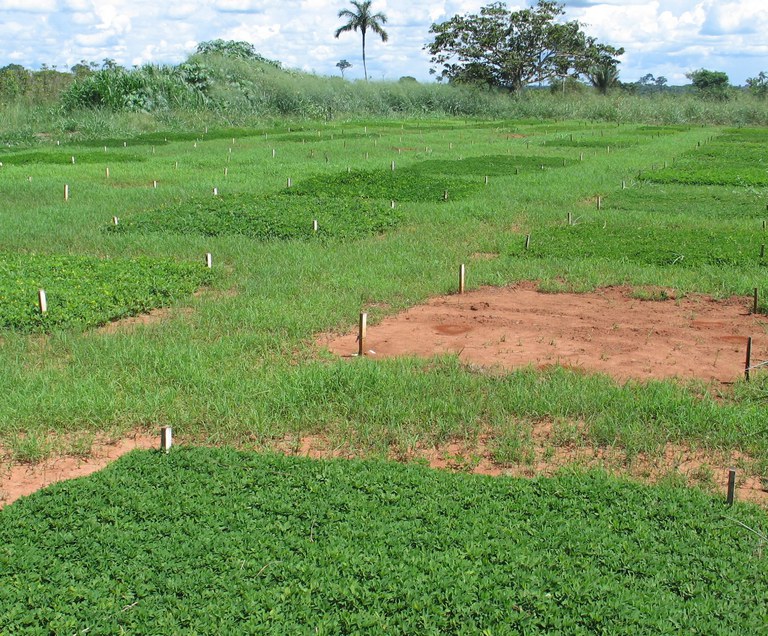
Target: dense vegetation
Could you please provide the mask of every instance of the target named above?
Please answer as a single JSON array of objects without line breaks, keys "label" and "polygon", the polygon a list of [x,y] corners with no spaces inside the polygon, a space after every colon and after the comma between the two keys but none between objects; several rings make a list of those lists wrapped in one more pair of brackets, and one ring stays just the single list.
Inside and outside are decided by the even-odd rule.
[{"label": "dense vegetation", "polygon": [[757,634],[768,620],[764,597],[768,579],[764,565],[765,515],[742,505],[725,512],[721,503],[693,490],[635,485],[596,473],[526,481],[442,473],[419,467],[376,462],[320,461],[207,449],[177,449],[169,453],[135,452],[93,477],[56,485],[0,512],[0,630],[4,633],[199,633],[341,634],[594,633],[648,634],[675,631],[714,634]]}]

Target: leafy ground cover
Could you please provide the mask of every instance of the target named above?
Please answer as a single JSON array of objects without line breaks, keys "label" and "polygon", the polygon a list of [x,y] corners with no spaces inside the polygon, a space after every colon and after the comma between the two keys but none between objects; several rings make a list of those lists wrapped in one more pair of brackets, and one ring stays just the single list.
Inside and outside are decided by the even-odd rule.
[{"label": "leafy ground cover", "polygon": [[453,160],[442,160],[438,159],[422,161],[410,167],[409,171],[420,174],[441,174],[446,175],[457,174],[477,176],[505,176],[537,170],[564,167],[575,163],[574,159],[569,159],[562,157],[536,156],[483,155]]},{"label": "leafy ground cover", "polygon": [[213,449],[175,449],[169,455],[137,450],[95,476],[53,486],[0,511],[0,629],[5,633],[108,633],[235,632],[331,634],[586,633],[646,634],[680,630],[713,634],[757,634],[768,619],[764,598],[768,583],[764,561],[766,525],[763,513],[744,504],[727,509],[722,501],[684,488],[639,486],[598,473],[566,473],[551,479],[517,480],[442,473],[417,466],[341,460],[323,461]]},{"label": "leafy ground cover", "polygon": [[287,194],[321,197],[332,197],[347,198],[351,197],[414,202],[436,202],[444,199],[446,190],[452,200],[464,198],[478,190],[481,184],[471,182],[465,179],[443,175],[430,177],[406,170],[351,170],[341,173],[312,177],[298,182],[295,186],[286,191]]},{"label": "leafy ground cover", "polygon": [[768,161],[765,155],[765,147],[766,135],[760,131],[756,132],[749,129],[737,129],[683,155],[671,166],[659,170],[643,173],[641,178],[658,183],[677,183],[697,185],[713,185],[755,187],[768,187]]},{"label": "leafy ground cover", "polygon": [[[397,226],[402,215],[388,204],[359,199],[323,199],[315,197],[259,196],[237,193],[188,200],[169,206],[137,213],[121,220],[118,225],[110,225],[107,229],[113,232],[166,232],[182,234],[192,233],[207,236],[238,235],[260,240],[325,238],[350,239],[384,232]],[[318,229],[314,229],[313,221],[317,221]]]},{"label": "leafy ground cover", "polygon": [[75,154],[58,151],[40,151],[18,152],[6,154],[0,154],[0,164],[7,166],[26,166],[32,164],[40,164],[63,165],[72,164],[72,157],[75,156],[75,163],[92,164],[126,163],[143,161],[144,157],[134,154],[123,153],[109,149],[105,152],[86,151]]},{"label": "leafy ground cover", "polygon": [[[87,256],[25,254],[3,253],[0,257],[0,329],[22,332],[42,332],[66,328],[83,328],[100,325],[112,320],[145,312],[171,303],[189,295],[196,289],[211,280],[210,272],[201,264],[192,264],[143,258],[133,259],[103,259]],[[48,304],[46,313],[41,313],[37,296],[39,288],[45,290]]]},{"label": "leafy ground cover", "polygon": [[657,266],[700,267],[704,265],[743,268],[768,266],[765,255],[761,256],[761,246],[767,240],[756,231],[738,230],[730,228],[702,230],[697,228],[672,227],[659,224],[646,226],[594,220],[570,226],[543,228],[531,239],[528,250],[522,236],[510,246],[509,253],[515,256],[544,259],[559,258],[582,258],[632,261]]}]

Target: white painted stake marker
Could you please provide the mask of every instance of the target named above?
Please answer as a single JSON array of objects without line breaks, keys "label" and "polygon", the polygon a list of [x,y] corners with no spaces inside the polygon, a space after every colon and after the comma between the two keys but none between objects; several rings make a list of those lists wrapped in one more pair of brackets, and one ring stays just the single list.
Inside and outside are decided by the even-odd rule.
[{"label": "white painted stake marker", "polygon": [[172,427],[167,426],[161,428],[160,435],[160,449],[168,454],[172,446]]},{"label": "white painted stake marker", "polygon": [[67,201],[69,200],[69,186],[66,184],[65,183],[64,190],[64,200]]},{"label": "white painted stake marker", "polygon": [[40,312],[44,315],[47,311],[47,302],[46,293],[44,289],[38,289],[38,299]]},{"label": "white painted stake marker", "polygon": [[210,253],[206,253],[205,258],[206,267],[210,269],[212,268],[212,254]]}]

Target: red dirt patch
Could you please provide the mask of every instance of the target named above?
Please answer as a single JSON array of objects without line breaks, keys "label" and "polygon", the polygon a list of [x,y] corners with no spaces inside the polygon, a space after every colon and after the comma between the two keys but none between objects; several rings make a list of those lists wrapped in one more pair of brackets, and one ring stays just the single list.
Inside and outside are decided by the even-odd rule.
[{"label": "red dirt patch", "polygon": [[[620,381],[677,378],[694,378],[722,383],[732,382],[743,373],[747,337],[753,336],[753,362],[768,359],[768,316],[749,314],[751,299],[739,298],[718,301],[706,296],[691,296],[674,300],[643,300],[632,297],[630,288],[605,288],[593,293],[543,293],[536,290],[534,283],[524,283],[504,288],[484,288],[461,295],[438,297],[368,328],[365,349],[371,357],[387,357],[403,355],[428,356],[444,353],[457,353],[461,360],[479,365],[512,369],[529,365],[541,368],[556,364],[589,371],[606,373]],[[340,336],[336,334],[320,336],[319,343],[338,355],[349,356],[357,352],[356,333]]]},{"label": "red dirt patch", "polygon": [[[49,459],[37,464],[13,464],[4,467],[0,473],[0,508],[51,484],[64,480],[89,475],[101,469],[124,454],[137,448],[146,449],[159,447],[159,436],[148,436],[137,432],[133,436],[117,441],[98,441],[93,444],[90,455],[86,457],[63,456]],[[0,446],[0,456],[6,454]]]}]

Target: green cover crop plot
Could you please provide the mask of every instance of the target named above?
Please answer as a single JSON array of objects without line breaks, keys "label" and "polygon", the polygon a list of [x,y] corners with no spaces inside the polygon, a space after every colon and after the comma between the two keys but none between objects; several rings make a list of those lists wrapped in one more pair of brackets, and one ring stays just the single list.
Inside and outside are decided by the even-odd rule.
[{"label": "green cover crop plot", "polygon": [[169,454],[136,451],[93,477],[55,485],[0,511],[0,631],[4,633],[115,633],[424,634],[643,634],[656,633],[757,634],[768,621],[768,577],[764,559],[765,516],[748,505],[725,509],[722,500],[680,488],[639,486],[597,472],[524,480],[442,473],[414,465],[338,460],[326,462],[226,450],[177,448]]},{"label": "green cover crop plot", "polygon": [[[388,204],[357,199],[338,199],[310,197],[268,196],[256,196],[245,194],[229,194],[188,200],[165,207],[138,213],[120,220],[120,224],[108,226],[108,230],[114,232],[163,232],[212,236],[238,235],[261,240],[280,239],[308,239],[313,237],[351,239],[384,232],[395,227],[401,219],[400,213]],[[318,220],[318,231],[313,230],[313,220]]]},{"label": "green cover crop plot", "polygon": [[705,265],[732,267],[765,267],[768,263],[765,256],[760,256],[763,239],[755,232],[736,230],[726,232],[676,227],[629,225],[613,223],[604,225],[598,221],[567,227],[542,228],[532,239],[528,250],[521,235],[511,246],[509,254],[541,259],[560,258],[589,258],[632,262],[660,266],[699,267]]},{"label": "green cover crop plot", "polygon": [[416,202],[435,202],[443,200],[445,192],[448,191],[450,199],[454,200],[466,197],[482,187],[482,183],[448,176],[431,177],[422,175],[415,171],[405,170],[386,170],[368,171],[354,170],[333,175],[311,177],[286,190],[287,194],[323,197],[332,197],[347,198],[351,197]]},{"label": "green cover crop plot", "polygon": [[456,174],[478,176],[504,176],[513,175],[519,172],[529,172],[546,168],[558,168],[577,163],[573,160],[560,157],[537,156],[485,155],[454,160],[426,160],[413,165],[407,170],[419,174],[425,174],[452,175]]},{"label": "green cover crop plot", "polygon": [[87,151],[57,152],[42,151],[20,152],[0,155],[0,163],[7,166],[37,165],[42,164],[61,165],[72,164],[72,157],[75,156],[75,163],[88,164],[123,163],[140,162],[146,158],[136,155],[108,149],[106,152]]},{"label": "green cover crop plot", "polygon": [[[190,295],[197,288],[210,281],[210,272],[201,264],[189,264],[143,258],[132,259],[102,259],[86,256],[20,254],[4,253],[0,255],[0,329],[24,332],[44,332],[62,328],[82,328],[100,325],[116,319],[149,311]],[[37,293],[40,288],[47,292],[48,310],[44,315],[37,305]]]},{"label": "green cover crop plot", "polygon": [[710,185],[768,187],[768,154],[766,150],[767,135],[762,131],[735,129],[711,142],[690,151],[681,156],[674,165],[661,170],[641,173],[643,179],[659,183],[678,183],[696,185]]}]

